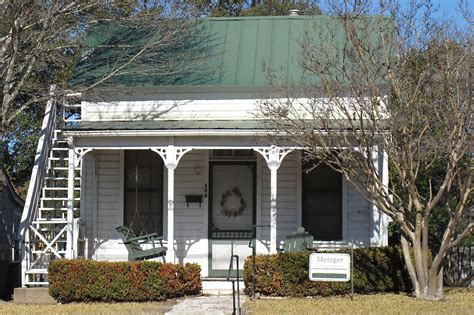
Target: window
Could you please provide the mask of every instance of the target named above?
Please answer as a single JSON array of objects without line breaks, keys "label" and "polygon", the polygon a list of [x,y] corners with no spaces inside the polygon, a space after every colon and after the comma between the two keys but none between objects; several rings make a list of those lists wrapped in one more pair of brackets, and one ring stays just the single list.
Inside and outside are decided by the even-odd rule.
[{"label": "window", "polygon": [[255,157],[255,153],[253,149],[221,149],[219,150],[212,150],[212,154],[211,157],[217,159],[252,159]]},{"label": "window", "polygon": [[137,235],[142,232],[151,233],[155,232],[162,236],[163,208],[163,163],[161,158],[154,152],[142,150],[127,150],[125,153],[125,184],[124,195],[125,199],[124,206],[124,224],[132,228]]},{"label": "window", "polygon": [[[342,240],[342,175],[323,163],[318,163],[318,161],[313,160],[303,164],[302,187],[302,219],[304,228],[314,236],[315,240],[327,240],[329,241]],[[306,171],[313,168],[310,172]]]}]

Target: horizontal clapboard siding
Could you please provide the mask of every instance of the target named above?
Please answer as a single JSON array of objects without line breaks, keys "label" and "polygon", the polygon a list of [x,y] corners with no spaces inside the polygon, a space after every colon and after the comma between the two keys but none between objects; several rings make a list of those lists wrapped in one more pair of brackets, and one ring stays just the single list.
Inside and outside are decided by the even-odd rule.
[{"label": "horizontal clapboard siding", "polygon": [[[203,272],[203,276],[207,274],[207,261],[208,255],[207,229],[205,229],[205,220],[207,217],[207,204],[204,199],[201,205],[194,203],[186,204],[185,195],[203,195],[204,191],[204,186],[207,181],[204,162],[205,160],[205,154],[209,154],[207,150],[193,150],[182,157],[178,166],[175,171],[175,225],[176,255],[179,261],[184,263],[189,262],[200,263]],[[196,168],[199,168],[199,173],[196,172]]]},{"label": "horizontal clapboard siding", "polygon": [[156,101],[128,101],[106,102],[82,102],[82,119],[89,121],[135,120],[152,120],[156,119],[171,120],[179,120],[183,119],[192,120],[239,120],[254,119],[257,112],[255,99],[222,99],[216,100],[198,99],[200,100]]},{"label": "horizontal clapboard siding", "polygon": [[[117,100],[111,100],[94,102],[86,101],[81,102],[81,119],[85,121],[103,121],[152,120],[252,120],[257,118],[261,112],[258,107],[262,100],[267,99],[268,95],[245,93],[203,93],[191,94],[184,93],[168,95],[137,96],[131,100],[129,96],[117,96]],[[314,106],[315,99],[299,98],[293,102],[293,109],[299,112],[298,116],[305,115],[312,118],[308,105]],[[327,106],[327,100],[322,98],[315,101],[321,103],[321,110]],[[274,102],[284,104],[288,101],[284,98],[280,99],[275,97]],[[348,105],[353,102],[351,98],[342,98]],[[177,99],[180,95],[183,98]]]},{"label": "horizontal clapboard siding", "polygon": [[120,151],[103,150],[96,153],[96,160],[98,172],[97,177],[97,235],[96,254],[97,260],[106,260],[111,261],[124,260],[128,260],[128,253],[119,236],[115,228],[123,223],[123,215],[121,212],[121,186],[123,182],[121,178],[121,164]]},{"label": "horizontal clapboard siding", "polygon": [[371,226],[371,222],[370,218],[371,212],[369,201],[364,197],[354,185],[346,181],[346,198],[347,202],[346,209],[347,231],[347,239],[349,242],[352,238],[356,244],[360,246],[370,246]]}]

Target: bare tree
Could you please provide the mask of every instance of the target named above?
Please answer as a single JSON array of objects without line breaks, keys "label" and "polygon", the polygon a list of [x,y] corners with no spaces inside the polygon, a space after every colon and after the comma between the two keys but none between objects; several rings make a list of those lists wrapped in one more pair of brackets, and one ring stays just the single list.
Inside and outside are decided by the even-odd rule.
[{"label": "bare tree", "polygon": [[[95,70],[87,67],[88,60],[95,58],[93,68],[102,72],[91,81],[82,81],[73,86],[74,92],[84,92],[106,85],[108,81],[119,76],[127,76],[132,77],[138,73],[157,77],[188,70],[199,63],[200,57],[194,50],[194,59],[191,63],[192,48],[198,44],[197,40],[191,39],[196,23],[189,19],[178,18],[185,13],[162,1],[130,0],[121,1],[99,0],[72,1],[66,0],[42,1],[7,0],[0,2],[0,14],[2,18],[0,25],[0,139],[3,139],[4,133],[19,114],[34,105],[42,102],[51,96],[49,92],[49,85],[55,83],[64,89],[70,76],[71,70],[77,60],[89,70]],[[83,46],[85,33],[96,31],[101,42],[90,47]],[[96,60],[108,54],[101,65]],[[87,54],[78,57],[87,48]],[[4,156],[0,151],[0,162]]]},{"label": "bare tree", "polygon": [[[302,52],[301,65],[315,76],[314,84],[300,88],[278,87],[285,97],[264,100],[260,103],[261,116],[268,120],[272,134],[284,135],[304,148],[309,158],[316,158],[342,173],[365,196],[380,210],[401,226],[401,243],[406,265],[411,278],[416,296],[425,299],[439,299],[443,297],[443,263],[449,250],[463,241],[473,230],[472,218],[464,222],[473,192],[472,180],[473,168],[471,153],[472,138],[470,126],[473,106],[471,97],[473,45],[472,33],[465,29],[456,32],[454,25],[432,19],[434,8],[429,1],[414,1],[406,8],[401,8],[397,1],[380,1],[378,6],[368,1],[331,1],[334,17],[333,22],[325,25],[317,24],[301,41]],[[436,206],[443,206],[449,219],[440,241],[440,247],[431,260],[428,237],[432,212]],[[399,185],[386,185],[379,176],[375,159],[381,154],[387,155],[392,174],[398,178]],[[422,175],[435,165],[443,165],[443,174],[439,180]],[[380,15],[367,16],[377,10]]]}]

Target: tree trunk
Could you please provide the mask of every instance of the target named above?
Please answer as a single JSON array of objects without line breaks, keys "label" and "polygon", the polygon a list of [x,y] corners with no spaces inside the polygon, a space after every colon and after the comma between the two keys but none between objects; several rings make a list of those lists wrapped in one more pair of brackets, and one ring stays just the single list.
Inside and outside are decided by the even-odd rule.
[{"label": "tree trunk", "polygon": [[443,274],[443,268],[441,268],[437,274],[432,277],[431,276],[428,280],[428,284],[425,289],[424,292],[422,292],[421,296],[416,296],[418,297],[429,300],[439,300],[444,298]]},{"label": "tree trunk", "polygon": [[[444,298],[443,275],[443,267],[437,272],[430,273],[433,266],[427,270],[424,270],[423,266],[429,266],[428,259],[429,255],[424,253],[413,254],[414,249],[421,248],[421,244],[413,244],[410,247],[410,242],[402,234],[401,241],[404,259],[413,285],[415,297],[428,300],[439,300]],[[419,240],[411,240],[412,243],[419,242]]]}]

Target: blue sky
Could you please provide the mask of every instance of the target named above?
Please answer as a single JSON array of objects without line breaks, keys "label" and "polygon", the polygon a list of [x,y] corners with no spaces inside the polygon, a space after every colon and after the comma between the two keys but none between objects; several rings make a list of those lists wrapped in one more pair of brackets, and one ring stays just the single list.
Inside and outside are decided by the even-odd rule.
[{"label": "blue sky", "polygon": [[[432,0],[432,2],[438,10],[436,13],[436,17],[445,18],[450,20],[454,22],[460,26],[464,26],[467,25],[466,21],[463,19],[458,7],[458,0]],[[474,0],[466,0],[468,3],[471,10],[474,10]],[[406,4],[410,3],[410,0],[398,0],[402,4]],[[319,2],[324,9],[326,0],[319,0]],[[373,2],[378,2],[375,0],[373,0]]]},{"label": "blue sky", "polygon": [[[438,11],[436,15],[440,17],[444,17],[455,22],[459,23],[463,23],[464,21],[458,7],[458,1],[456,0],[432,0],[434,5],[438,7]],[[474,0],[467,0],[469,3],[472,9],[474,4]],[[403,3],[407,3],[410,1],[406,1],[402,0],[401,2]]]}]

